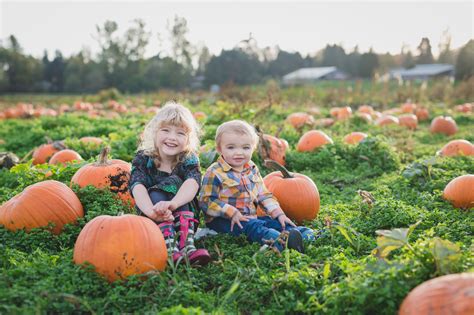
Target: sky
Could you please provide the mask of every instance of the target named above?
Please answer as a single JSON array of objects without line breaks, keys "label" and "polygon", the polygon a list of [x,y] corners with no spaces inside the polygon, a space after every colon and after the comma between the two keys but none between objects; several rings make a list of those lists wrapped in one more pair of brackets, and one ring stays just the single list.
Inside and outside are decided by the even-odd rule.
[{"label": "sky", "polygon": [[[252,33],[260,48],[277,46],[287,51],[313,55],[328,44],[340,44],[350,53],[357,44],[360,52],[366,52],[371,48],[378,53],[398,54],[404,44],[415,54],[422,37],[429,37],[434,55],[438,55],[438,48],[443,32],[447,30],[451,36],[451,48],[458,48],[474,37],[473,17],[474,13],[474,1],[405,1],[370,0],[362,1],[351,0],[313,1],[238,1],[222,0],[218,1],[176,0],[172,2],[141,0],[136,1],[86,0],[67,1],[15,0],[0,0],[0,38],[3,44],[9,35],[14,34],[26,53],[40,58],[46,49],[51,56],[57,48],[67,57],[86,47],[94,53],[99,52],[99,46],[95,38],[97,25],[103,25],[105,21],[112,20],[118,22],[120,34],[133,25],[132,20],[139,18],[145,21],[147,30],[153,33],[145,55],[152,56],[160,51],[169,52],[169,32],[166,25],[177,15],[187,20],[189,29],[188,38],[192,44],[205,44],[212,54],[219,54],[222,49],[231,49]],[[157,33],[161,38],[161,46]]]}]

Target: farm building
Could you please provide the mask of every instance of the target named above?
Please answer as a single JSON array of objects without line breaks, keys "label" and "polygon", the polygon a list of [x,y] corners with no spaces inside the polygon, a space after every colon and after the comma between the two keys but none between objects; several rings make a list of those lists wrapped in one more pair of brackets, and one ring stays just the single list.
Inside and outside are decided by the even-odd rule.
[{"label": "farm building", "polygon": [[344,80],[348,78],[348,75],[344,72],[332,66],[333,67],[322,67],[302,68],[290,73],[283,76],[282,81],[284,85],[292,85],[312,83],[323,80]]},{"label": "farm building", "polygon": [[389,79],[414,80],[424,80],[440,78],[445,78],[454,79],[454,66],[449,64],[421,64],[409,69],[399,68],[393,69],[389,71]]}]

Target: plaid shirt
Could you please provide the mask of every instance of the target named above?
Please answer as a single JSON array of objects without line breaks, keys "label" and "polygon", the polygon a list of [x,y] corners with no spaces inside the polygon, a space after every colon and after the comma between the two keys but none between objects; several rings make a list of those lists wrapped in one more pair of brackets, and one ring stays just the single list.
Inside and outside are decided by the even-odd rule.
[{"label": "plaid shirt", "polygon": [[231,218],[234,214],[236,209],[244,215],[256,215],[258,204],[268,214],[274,218],[283,213],[278,203],[264,185],[263,180],[256,165],[251,161],[245,165],[242,172],[235,171],[221,156],[218,160],[210,166],[204,176],[201,190],[199,196],[200,207],[207,216],[207,222],[211,221],[215,217],[222,217]]}]

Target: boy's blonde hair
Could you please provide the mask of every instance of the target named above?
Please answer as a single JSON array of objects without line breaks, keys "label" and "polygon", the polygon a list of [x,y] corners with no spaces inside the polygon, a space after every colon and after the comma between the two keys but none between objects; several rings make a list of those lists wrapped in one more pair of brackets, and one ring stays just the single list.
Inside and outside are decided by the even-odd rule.
[{"label": "boy's blonde hair", "polygon": [[143,150],[146,155],[156,158],[160,161],[159,153],[155,146],[155,138],[159,129],[164,126],[169,125],[176,126],[182,128],[184,128],[188,136],[188,141],[185,149],[182,154],[178,157],[178,162],[185,156],[198,151],[199,143],[200,128],[193,115],[189,109],[182,105],[173,101],[166,103],[150,121],[146,126],[144,130],[142,139],[138,149]]},{"label": "boy's blonde hair", "polygon": [[219,126],[216,131],[215,141],[216,143],[216,147],[219,147],[222,136],[225,133],[235,133],[243,135],[247,135],[251,137],[252,141],[253,149],[255,149],[258,143],[259,138],[254,127],[242,120],[234,120],[223,123]]}]

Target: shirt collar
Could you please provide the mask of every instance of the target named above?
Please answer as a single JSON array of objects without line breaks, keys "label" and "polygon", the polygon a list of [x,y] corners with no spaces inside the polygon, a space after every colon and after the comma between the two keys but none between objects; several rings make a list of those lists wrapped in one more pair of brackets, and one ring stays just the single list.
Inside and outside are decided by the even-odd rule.
[{"label": "shirt collar", "polygon": [[[233,169],[224,159],[222,156],[219,156],[219,157],[217,161],[222,168],[225,172],[228,172]],[[254,169],[256,166],[254,162],[250,160],[249,162],[245,164],[242,172],[245,172],[249,170],[250,169]]]}]

